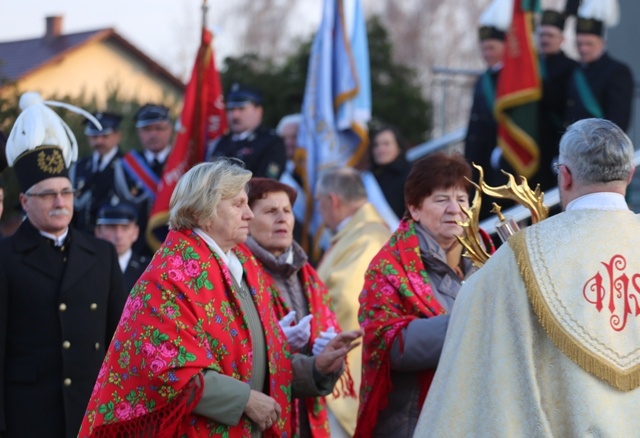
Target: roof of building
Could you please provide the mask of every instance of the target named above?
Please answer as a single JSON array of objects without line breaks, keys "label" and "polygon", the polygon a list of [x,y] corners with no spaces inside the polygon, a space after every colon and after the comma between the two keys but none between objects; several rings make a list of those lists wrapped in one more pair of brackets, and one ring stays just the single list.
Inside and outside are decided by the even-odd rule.
[{"label": "roof of building", "polygon": [[0,42],[0,78],[16,81],[36,71],[56,62],[66,55],[90,43],[108,40],[120,46],[137,58],[148,67],[150,71],[183,91],[185,87],[183,82],[174,76],[116,32],[112,27],[82,32],[43,37],[24,40]]}]

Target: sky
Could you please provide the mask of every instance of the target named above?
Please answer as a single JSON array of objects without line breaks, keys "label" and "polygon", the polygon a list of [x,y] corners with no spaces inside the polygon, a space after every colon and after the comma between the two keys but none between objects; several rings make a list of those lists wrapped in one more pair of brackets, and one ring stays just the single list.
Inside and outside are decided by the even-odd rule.
[{"label": "sky", "polygon": [[[45,31],[45,17],[52,15],[63,15],[63,34],[112,27],[122,36],[170,71],[179,76],[183,73],[185,69],[190,70],[199,43],[202,0],[16,0],[0,0],[2,11],[0,15],[0,42],[41,37]],[[214,49],[219,66],[225,56],[237,56],[241,50],[233,43],[233,23],[227,23],[228,29],[223,29],[220,25],[225,3],[232,0],[208,0],[209,10],[207,24],[215,32]],[[318,23],[320,19],[320,3],[316,0],[299,0],[307,18],[301,21]]]}]

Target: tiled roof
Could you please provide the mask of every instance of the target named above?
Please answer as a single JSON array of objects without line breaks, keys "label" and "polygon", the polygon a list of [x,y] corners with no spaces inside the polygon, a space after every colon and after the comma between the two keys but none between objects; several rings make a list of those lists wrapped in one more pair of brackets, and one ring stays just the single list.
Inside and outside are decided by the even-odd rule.
[{"label": "tiled roof", "polygon": [[0,42],[0,79],[18,80],[26,75],[55,61],[62,56],[90,42],[111,39],[126,49],[148,66],[151,72],[159,75],[180,89],[184,90],[184,84],[174,76],[110,28],[61,35],[56,37],[43,37],[25,40]]}]

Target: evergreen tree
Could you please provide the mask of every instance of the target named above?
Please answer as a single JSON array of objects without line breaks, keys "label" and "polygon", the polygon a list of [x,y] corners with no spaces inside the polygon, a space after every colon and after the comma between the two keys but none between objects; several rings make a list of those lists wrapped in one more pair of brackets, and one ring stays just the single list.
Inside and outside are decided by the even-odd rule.
[{"label": "evergreen tree", "polygon": [[[388,35],[379,18],[374,16],[368,20],[367,27],[370,61],[372,96],[372,129],[383,124],[395,125],[412,146],[427,140],[431,127],[431,104],[423,98],[414,70],[393,62],[392,47]],[[250,54],[237,57],[229,57],[225,59],[222,74],[223,89],[228,90],[233,82],[238,82],[259,89],[263,92],[264,116],[263,121],[267,127],[275,127],[280,119],[287,114],[300,112],[302,104],[312,40],[300,41],[296,51],[286,59],[282,65],[278,66],[256,54]]]}]

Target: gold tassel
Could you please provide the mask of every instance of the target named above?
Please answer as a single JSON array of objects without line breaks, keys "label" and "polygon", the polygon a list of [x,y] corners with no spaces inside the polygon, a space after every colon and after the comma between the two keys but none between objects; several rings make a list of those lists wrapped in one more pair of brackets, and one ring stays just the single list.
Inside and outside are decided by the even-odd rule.
[{"label": "gold tassel", "polygon": [[575,363],[587,372],[606,382],[618,390],[625,392],[633,390],[640,386],[640,364],[627,371],[623,371],[590,351],[583,346],[569,334],[554,316],[541,292],[533,272],[526,241],[526,235],[527,229],[512,236],[507,242],[513,251],[532,307],[541,325],[554,345]]}]

